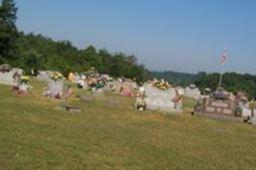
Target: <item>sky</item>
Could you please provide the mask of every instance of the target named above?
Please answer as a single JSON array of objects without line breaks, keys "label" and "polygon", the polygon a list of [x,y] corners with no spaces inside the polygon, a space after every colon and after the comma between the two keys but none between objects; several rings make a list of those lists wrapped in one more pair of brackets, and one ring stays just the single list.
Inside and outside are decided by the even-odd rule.
[{"label": "sky", "polygon": [[220,57],[224,48],[228,49],[229,57],[224,69],[227,71],[231,71],[256,74],[256,0],[16,0],[19,9],[17,24],[18,28],[26,33],[40,33],[55,40],[70,40],[73,44],[79,48],[84,48],[91,44],[99,48],[105,48],[112,52],[117,52],[121,51],[130,54],[134,54],[138,58],[140,63],[144,64],[149,70],[171,70],[194,73],[201,71],[213,72],[220,70]]}]

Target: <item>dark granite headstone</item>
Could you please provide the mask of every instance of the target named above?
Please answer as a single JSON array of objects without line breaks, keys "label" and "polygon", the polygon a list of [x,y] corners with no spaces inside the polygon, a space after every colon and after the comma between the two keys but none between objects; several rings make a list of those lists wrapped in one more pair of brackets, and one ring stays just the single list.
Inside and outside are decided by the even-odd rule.
[{"label": "dark granite headstone", "polygon": [[234,107],[235,109],[234,103],[233,101],[227,100],[220,100],[211,98],[207,100],[206,99],[204,113],[211,114],[217,114],[229,116],[235,116]]}]

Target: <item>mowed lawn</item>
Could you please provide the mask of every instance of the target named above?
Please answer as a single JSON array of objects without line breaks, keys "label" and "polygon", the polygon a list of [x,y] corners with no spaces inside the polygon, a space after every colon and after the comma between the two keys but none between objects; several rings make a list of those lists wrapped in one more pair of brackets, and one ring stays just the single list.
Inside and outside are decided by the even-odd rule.
[{"label": "mowed lawn", "polygon": [[[140,112],[133,109],[132,105],[134,99],[109,94],[96,97],[95,101],[87,102],[81,101],[74,96],[69,102],[73,105],[80,107],[83,111],[80,113],[71,113],[57,109],[65,101],[46,99],[42,97],[43,84],[33,80],[33,95],[25,96],[16,96],[8,86],[0,86],[0,169],[22,169],[26,170],[33,169],[75,170],[76,169],[118,169],[116,170],[129,169],[133,170],[140,169],[182,169],[186,170],[209,169],[246,169],[244,170],[256,169],[256,127],[247,124],[236,122],[220,121],[198,117],[193,117],[188,114],[193,105],[191,100],[186,99],[184,105],[186,114],[178,115],[173,115],[156,112]],[[77,92],[77,94],[85,92]]]}]

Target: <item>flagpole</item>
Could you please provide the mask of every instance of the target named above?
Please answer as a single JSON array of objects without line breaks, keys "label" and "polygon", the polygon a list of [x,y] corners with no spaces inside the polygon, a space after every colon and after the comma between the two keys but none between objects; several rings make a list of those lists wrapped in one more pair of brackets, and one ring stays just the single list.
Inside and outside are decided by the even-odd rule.
[{"label": "flagpole", "polygon": [[226,50],[224,49],[223,53],[221,57],[221,63],[220,72],[220,76],[219,87],[223,86],[222,85],[223,73],[223,68],[225,64],[225,62],[227,59],[228,55]]},{"label": "flagpole", "polygon": [[220,76],[219,87],[223,86],[222,85],[223,73],[223,64],[221,64],[220,72]]}]

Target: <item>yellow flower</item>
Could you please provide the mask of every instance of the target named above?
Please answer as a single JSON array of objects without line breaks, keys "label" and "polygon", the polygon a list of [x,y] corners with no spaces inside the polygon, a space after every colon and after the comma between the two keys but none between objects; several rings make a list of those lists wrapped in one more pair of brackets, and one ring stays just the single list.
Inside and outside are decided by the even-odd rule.
[{"label": "yellow flower", "polygon": [[21,80],[25,80],[28,81],[29,80],[29,76],[21,76]]}]

